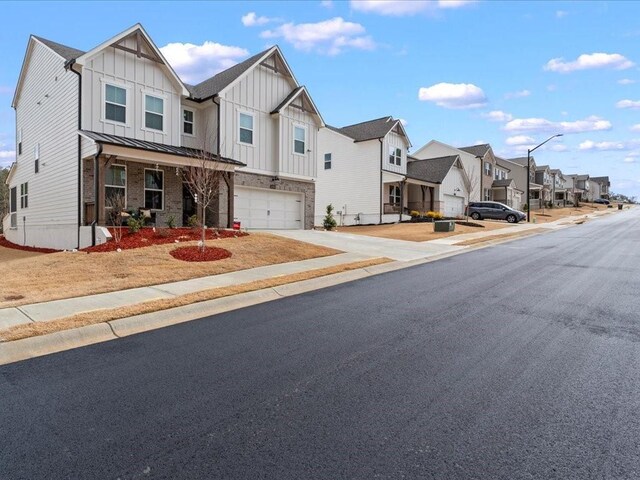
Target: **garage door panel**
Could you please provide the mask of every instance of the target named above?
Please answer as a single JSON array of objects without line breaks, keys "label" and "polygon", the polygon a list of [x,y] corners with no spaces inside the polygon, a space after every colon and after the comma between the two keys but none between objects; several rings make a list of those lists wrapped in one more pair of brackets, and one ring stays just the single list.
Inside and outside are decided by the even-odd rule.
[{"label": "garage door panel", "polygon": [[234,212],[235,219],[240,221],[243,227],[255,229],[296,229],[303,228],[302,194],[290,192],[242,187],[235,187],[235,203]]},{"label": "garage door panel", "polygon": [[445,216],[450,217],[455,217],[463,215],[464,207],[464,198],[456,196],[448,195],[444,195],[444,210]]}]

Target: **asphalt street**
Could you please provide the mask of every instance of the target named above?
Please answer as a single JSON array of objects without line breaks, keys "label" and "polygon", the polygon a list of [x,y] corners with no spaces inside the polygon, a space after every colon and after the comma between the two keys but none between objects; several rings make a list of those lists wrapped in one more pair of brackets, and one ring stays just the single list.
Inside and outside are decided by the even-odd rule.
[{"label": "asphalt street", "polygon": [[131,337],[0,367],[0,479],[378,479],[640,479],[640,208],[595,220],[575,227],[478,250],[439,261]]}]

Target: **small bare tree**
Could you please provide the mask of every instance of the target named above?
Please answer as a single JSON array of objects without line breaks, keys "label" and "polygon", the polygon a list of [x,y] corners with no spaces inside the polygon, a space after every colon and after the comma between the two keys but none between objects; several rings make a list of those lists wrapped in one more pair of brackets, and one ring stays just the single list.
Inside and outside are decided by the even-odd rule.
[{"label": "small bare tree", "polygon": [[[214,203],[215,199],[219,197],[221,184],[224,179],[224,171],[220,169],[220,163],[221,157],[219,151],[217,154],[211,153],[212,147],[215,143],[209,138],[205,138],[202,144],[202,149],[198,150],[193,150],[189,165],[180,168],[181,176],[184,183],[193,197],[200,215],[200,222],[202,231],[200,248],[203,252],[206,247],[206,237],[207,209]],[[202,127],[204,132],[211,131],[206,124]]]},{"label": "small bare tree", "polygon": [[467,223],[469,220],[469,205],[471,197],[480,192],[480,181],[475,165],[470,170],[466,176],[465,184],[468,194],[467,198],[466,219]]},{"label": "small bare tree", "polygon": [[109,222],[113,227],[114,237],[115,243],[120,243],[122,236],[122,223],[123,213],[126,207],[124,194],[119,191],[112,191],[105,199],[105,206],[108,210],[108,218]]}]

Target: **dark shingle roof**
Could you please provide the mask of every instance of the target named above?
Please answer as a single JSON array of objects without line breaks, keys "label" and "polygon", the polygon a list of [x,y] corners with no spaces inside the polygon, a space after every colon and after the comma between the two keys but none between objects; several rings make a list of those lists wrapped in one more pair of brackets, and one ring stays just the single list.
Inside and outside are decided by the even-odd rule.
[{"label": "dark shingle roof", "polygon": [[501,179],[499,180],[494,180],[492,184],[492,187],[507,187],[512,185],[513,179]]},{"label": "dark shingle roof", "polygon": [[254,65],[257,62],[273,47],[269,48],[231,67],[196,85],[187,85],[187,87],[193,97],[200,100],[205,100],[212,97],[221,91]]},{"label": "dark shingle roof", "polygon": [[[527,157],[519,157],[515,158],[507,159],[509,161],[513,163],[515,163],[522,166],[526,166],[528,161]],[[533,157],[530,158],[533,160]]]},{"label": "dark shingle roof", "polygon": [[459,150],[461,150],[474,155],[474,156],[478,156],[483,157],[491,147],[490,146],[489,144],[482,144],[480,145],[470,146],[464,147],[460,147]]},{"label": "dark shingle roof", "polygon": [[397,122],[391,116],[381,117],[381,118],[364,122],[343,127],[337,130],[338,132],[343,134],[352,138],[357,142],[385,137]]},{"label": "dark shingle roof", "polygon": [[609,178],[608,176],[603,176],[601,177],[590,177],[590,180],[599,183],[606,183],[609,187],[610,183]]},{"label": "dark shingle roof", "polygon": [[549,166],[547,165],[538,165],[540,166],[536,166],[536,172],[541,171],[543,171],[549,168]]},{"label": "dark shingle roof", "polygon": [[407,163],[407,176],[415,179],[438,184],[442,182],[459,156],[457,155],[421,160],[414,160]]},{"label": "dark shingle roof", "polygon": [[[152,142],[106,134],[84,130],[79,131],[87,137],[99,143],[122,146],[142,150],[193,158],[203,156],[203,151],[186,147],[181,147],[168,145]],[[236,160],[223,157],[219,159],[215,158],[215,155],[209,152],[204,152],[206,156],[222,163],[226,163],[239,166],[245,166],[245,164]]]},{"label": "dark shingle roof", "polygon": [[66,61],[70,61],[86,53],[80,50],[57,43],[43,38],[38,36],[33,35],[33,37],[44,44],[58,54],[63,57]]}]

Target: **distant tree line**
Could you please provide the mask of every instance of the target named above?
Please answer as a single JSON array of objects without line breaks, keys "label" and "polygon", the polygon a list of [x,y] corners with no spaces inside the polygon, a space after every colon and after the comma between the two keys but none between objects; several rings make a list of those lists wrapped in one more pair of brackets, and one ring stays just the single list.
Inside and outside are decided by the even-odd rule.
[{"label": "distant tree line", "polygon": [[636,203],[636,196],[627,196],[623,194],[615,193],[611,192],[610,197],[609,197],[611,200],[634,204]]}]

